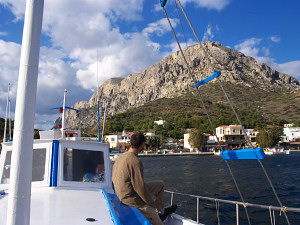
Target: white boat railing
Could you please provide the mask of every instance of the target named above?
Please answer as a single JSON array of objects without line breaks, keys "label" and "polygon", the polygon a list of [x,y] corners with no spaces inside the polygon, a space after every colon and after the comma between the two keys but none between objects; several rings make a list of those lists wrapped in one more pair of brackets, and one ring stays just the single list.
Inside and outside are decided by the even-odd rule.
[{"label": "white boat railing", "polygon": [[[224,203],[231,204],[236,206],[236,224],[239,225],[239,206],[241,206],[245,208],[247,207],[251,207],[255,208],[264,209],[271,211],[290,212],[300,213],[300,208],[288,207],[282,206],[284,207],[272,206],[265,205],[250,203],[244,203],[242,202],[229,200],[214,198],[202,196],[187,194],[176,192],[165,190],[165,193],[167,193],[171,194],[171,206],[173,203],[174,195],[178,195],[197,199],[197,219],[196,221],[198,225],[200,223],[199,218],[200,200],[204,200],[214,202],[218,205],[220,204],[218,203]],[[218,216],[219,218],[219,214],[217,211]]]}]

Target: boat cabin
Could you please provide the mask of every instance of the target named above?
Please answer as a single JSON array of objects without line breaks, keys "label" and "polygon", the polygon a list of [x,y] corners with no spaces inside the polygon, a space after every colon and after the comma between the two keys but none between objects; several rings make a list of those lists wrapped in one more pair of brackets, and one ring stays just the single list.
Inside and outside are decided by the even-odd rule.
[{"label": "boat cabin", "polygon": [[[87,141],[76,135],[72,131],[72,137],[62,138],[55,131],[46,133],[40,135],[41,139],[34,140],[33,149],[33,160],[31,197],[30,220],[30,225],[54,225],[69,224],[76,225],[89,224],[91,221],[94,224],[150,224],[149,222],[138,209],[131,207],[122,204],[114,193],[112,186],[111,169],[111,164],[109,156],[109,144],[92,141]],[[10,181],[11,159],[13,148],[13,142],[6,142],[2,144],[2,151],[0,157],[0,224],[6,224],[8,199],[10,186]]]},{"label": "boat cabin", "polygon": [[[32,187],[40,186],[57,187],[98,188],[112,188],[111,173],[111,169],[110,162],[104,159],[109,157],[108,144],[94,142],[67,140],[34,140],[33,154]],[[9,186],[12,149],[12,142],[8,142],[3,144],[3,147],[1,157],[0,166],[0,183],[3,189]]]}]

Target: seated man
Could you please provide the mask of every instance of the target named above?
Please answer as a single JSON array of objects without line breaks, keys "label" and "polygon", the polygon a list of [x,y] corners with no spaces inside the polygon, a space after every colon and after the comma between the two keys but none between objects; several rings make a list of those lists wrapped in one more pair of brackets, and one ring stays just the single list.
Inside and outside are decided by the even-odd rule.
[{"label": "seated man", "polygon": [[142,151],[144,147],[145,138],[143,134],[136,133],[132,135],[130,140],[131,146],[127,152],[120,155],[117,159],[114,165],[113,170],[112,179],[114,186],[116,194],[122,203],[139,209],[150,222],[151,224],[156,225],[163,225],[162,220],[165,220],[169,214],[173,213],[176,210],[177,206],[175,205],[164,209],[164,183],[161,181],[154,181],[145,183],[143,176],[143,165],[141,161],[137,158],[138,153]]}]

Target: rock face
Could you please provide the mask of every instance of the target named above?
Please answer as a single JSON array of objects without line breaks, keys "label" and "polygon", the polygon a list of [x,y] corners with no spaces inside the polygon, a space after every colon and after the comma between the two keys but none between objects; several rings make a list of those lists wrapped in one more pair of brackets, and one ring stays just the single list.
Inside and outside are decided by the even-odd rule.
[{"label": "rock face", "polygon": [[[202,44],[206,51],[206,55],[199,45],[190,46],[183,50],[185,56],[191,69],[191,75],[180,52],[176,52],[151,66],[143,71],[132,74],[124,78],[113,78],[106,81],[99,89],[99,101],[101,105],[101,110],[103,113],[105,100],[108,100],[107,116],[123,112],[131,108],[137,107],[154,100],[161,98],[171,98],[180,95],[193,88],[193,80],[199,81],[212,74],[214,69],[223,72],[219,78],[223,82],[229,82],[260,89],[270,90],[276,88],[294,91],[299,91],[300,87],[299,83],[295,78],[272,69],[265,64],[257,63],[254,58],[246,56],[240,52],[223,46],[217,42],[206,42]],[[95,92],[89,100],[76,103],[73,107],[79,110],[79,112],[69,111],[66,114],[66,123],[69,128],[84,129],[93,127],[97,122],[97,92]],[[216,83],[216,80],[211,81]]]}]

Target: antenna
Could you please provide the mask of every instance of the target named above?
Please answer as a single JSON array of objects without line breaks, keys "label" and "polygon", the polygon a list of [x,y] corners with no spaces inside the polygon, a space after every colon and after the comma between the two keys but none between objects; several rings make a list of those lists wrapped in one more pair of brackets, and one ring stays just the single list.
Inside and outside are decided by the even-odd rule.
[{"label": "antenna", "polygon": [[97,69],[96,73],[97,77],[97,103],[98,119],[98,142],[102,141],[100,139],[100,117],[99,102],[99,93],[98,89],[99,89],[98,72],[98,48],[97,51],[97,67],[96,67]]},{"label": "antenna", "polygon": [[[10,82],[8,85],[7,103],[6,108],[5,123],[4,131],[3,142],[7,141],[6,140],[7,123],[7,119],[11,118],[10,117],[10,100],[9,96],[10,86]],[[10,121],[9,119],[9,126],[10,140],[11,138],[10,122]],[[8,114],[8,109],[9,111],[9,117]]]},{"label": "antenna", "polygon": [[107,99],[105,102],[105,107],[104,116],[103,123],[102,136],[102,140],[103,142],[104,135],[105,121],[106,117],[107,103]]},{"label": "antenna", "polygon": [[62,134],[62,138],[65,138],[65,113],[66,109],[65,111],[66,107],[66,97],[67,89],[65,89],[64,92],[63,108],[62,122],[62,126],[61,130]]},{"label": "antenna", "polygon": [[11,107],[10,94],[10,84],[9,82],[8,89],[8,104],[9,108],[8,106],[9,110],[9,118],[8,116],[9,124],[9,133],[10,139],[8,140],[12,140],[12,137],[11,132],[12,134],[11,129],[11,112],[10,105]]}]

